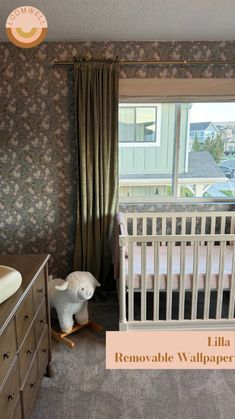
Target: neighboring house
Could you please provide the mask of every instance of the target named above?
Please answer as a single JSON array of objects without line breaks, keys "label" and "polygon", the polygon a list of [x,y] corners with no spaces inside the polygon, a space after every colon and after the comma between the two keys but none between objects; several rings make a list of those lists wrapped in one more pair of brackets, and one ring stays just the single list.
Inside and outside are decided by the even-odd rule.
[{"label": "neighboring house", "polygon": [[218,134],[219,134],[219,130],[216,125],[212,122],[211,121],[209,122],[201,122],[191,123],[190,126],[190,136],[193,141],[194,139],[195,141],[196,137],[199,142],[204,143],[205,141],[208,137],[213,138]]},{"label": "neighboring house", "polygon": [[234,156],[235,152],[235,125],[234,121],[232,122],[216,122],[215,124],[217,127],[218,128],[223,140],[224,140],[224,151],[225,155],[233,154]]},{"label": "neighboring house", "polygon": [[[176,105],[166,103],[167,104],[146,105],[142,104],[137,106],[129,104],[120,106],[119,111],[119,170],[120,174],[137,174],[141,173],[146,174],[167,174],[172,173],[174,146],[175,106]],[[181,131],[180,148],[179,171],[183,172],[187,171],[188,161],[188,146],[187,142],[188,136],[188,112],[190,108],[190,104],[181,104]]]}]

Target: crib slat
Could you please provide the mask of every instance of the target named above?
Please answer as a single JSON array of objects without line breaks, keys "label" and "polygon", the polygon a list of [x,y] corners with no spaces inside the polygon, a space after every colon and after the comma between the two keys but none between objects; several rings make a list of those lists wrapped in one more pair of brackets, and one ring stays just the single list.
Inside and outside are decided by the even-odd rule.
[{"label": "crib slat", "polygon": [[128,319],[129,321],[133,321],[134,317],[134,289],[133,284],[134,280],[133,275],[133,261],[134,263],[133,254],[133,243],[129,241],[128,246],[128,292]]},{"label": "crib slat", "polygon": [[162,216],[162,235],[165,235],[166,233],[166,216]]},{"label": "crib slat", "polygon": [[224,241],[220,243],[220,247],[219,266],[219,271],[218,288],[217,295],[216,314],[216,319],[221,319],[222,302],[223,298],[223,290],[224,270],[224,258],[226,249],[225,246],[226,243]]},{"label": "crib slat", "polygon": [[171,224],[171,235],[175,235],[176,233],[176,218],[174,217],[172,217]]},{"label": "crib slat", "polygon": [[[213,216],[211,218],[211,234],[215,234],[216,222],[216,218],[217,217]],[[214,245],[214,242],[213,243]]]},{"label": "crib slat", "polygon": [[235,242],[233,242],[233,249],[232,266],[231,283],[230,287],[230,291],[229,308],[228,317],[229,319],[233,319],[234,317],[234,313],[235,295]]},{"label": "crib slat", "polygon": [[153,234],[153,219],[152,217],[148,217],[147,220],[147,231],[148,233],[146,234],[151,235]]},{"label": "crib slat", "polygon": [[[166,235],[166,218],[164,215],[162,218],[162,233],[160,234],[165,235]],[[164,246],[167,244],[164,242],[162,242],[162,246]]]},{"label": "crib slat", "polygon": [[[172,217],[171,226],[171,235],[176,235],[176,227],[177,229],[176,221],[176,217],[174,216]],[[175,245],[175,243],[172,244]]]},{"label": "crib slat", "polygon": [[[206,218],[207,217],[203,216],[201,218],[201,235],[205,235],[206,227]],[[203,245],[206,243],[203,241],[202,240],[201,245]]]},{"label": "crib slat", "polygon": [[216,219],[216,217],[215,216],[211,216],[211,233],[209,234],[215,234]]},{"label": "crib slat", "polygon": [[186,233],[186,217],[184,216],[182,216],[181,221],[181,235],[185,235]]},{"label": "crib slat", "polygon": [[179,320],[184,320],[184,315],[185,297],[185,265],[186,259],[185,255],[186,249],[186,242],[182,242],[180,248],[180,284],[179,307]]},{"label": "crib slat", "polygon": [[194,242],[193,245],[193,274],[192,293],[192,300],[191,315],[191,319],[194,320],[197,318],[197,310],[198,290],[198,275],[199,255],[199,244],[198,242]]},{"label": "crib slat", "polygon": [[146,274],[146,268],[147,264],[146,255],[146,243],[144,242],[142,243],[141,244],[141,321],[145,321],[146,319],[146,279],[147,281]]},{"label": "crib slat", "polygon": [[206,320],[209,318],[210,298],[210,289],[211,277],[211,273],[212,253],[212,243],[214,242],[208,242],[207,245],[206,267],[206,277],[205,292],[204,311],[203,319]]},{"label": "crib slat", "polygon": [[230,233],[233,234],[235,233],[235,216],[231,216],[231,222],[230,229]]},{"label": "crib slat", "polygon": [[[235,232],[235,216],[231,215],[230,228],[230,234],[234,234]],[[233,242],[229,242],[229,244],[233,245]]]},{"label": "crib slat", "polygon": [[195,234],[196,226],[196,217],[194,216],[192,216],[191,221],[191,234],[194,235]]},{"label": "crib slat", "polygon": [[159,320],[159,300],[160,284],[159,259],[160,243],[158,242],[154,242],[154,284],[153,288],[154,292],[154,296],[153,315],[153,320]]},{"label": "crib slat", "polygon": [[167,301],[166,316],[166,320],[171,320],[172,316],[172,248],[173,244],[172,242],[168,242],[167,249]]},{"label": "crib slat", "polygon": [[152,235],[156,235],[157,234],[156,229],[156,217],[153,217],[152,220]]},{"label": "crib slat", "polygon": [[201,219],[201,234],[204,235],[205,235],[206,225],[206,216],[202,216]]},{"label": "crib slat", "polygon": [[147,219],[148,218],[144,217],[142,219],[142,235],[147,235],[147,230],[146,232],[147,228]]},{"label": "crib slat", "polygon": [[133,218],[133,235],[137,235],[137,218]]},{"label": "crib slat", "polygon": [[226,220],[226,216],[223,215],[221,218],[221,234],[224,234],[225,233],[225,229],[226,223],[225,224]]}]

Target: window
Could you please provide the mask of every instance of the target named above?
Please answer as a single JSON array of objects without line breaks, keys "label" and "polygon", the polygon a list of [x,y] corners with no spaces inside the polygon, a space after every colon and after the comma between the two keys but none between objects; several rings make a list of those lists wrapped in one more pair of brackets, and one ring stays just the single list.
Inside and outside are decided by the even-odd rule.
[{"label": "window", "polygon": [[[119,139],[120,143],[119,152],[119,196],[121,202],[151,202],[190,199],[212,201],[226,201],[230,198],[235,198],[235,102],[191,103],[176,103],[146,104],[130,103],[120,104],[119,113]],[[161,109],[161,119],[159,116]],[[128,147],[122,146],[128,144]]]},{"label": "window", "polygon": [[134,104],[124,105],[124,104],[119,106],[119,142],[125,144],[134,143],[142,145],[153,143],[156,145],[159,145],[160,137],[160,126],[161,122],[160,115],[160,106],[156,104],[157,105],[148,105]]}]

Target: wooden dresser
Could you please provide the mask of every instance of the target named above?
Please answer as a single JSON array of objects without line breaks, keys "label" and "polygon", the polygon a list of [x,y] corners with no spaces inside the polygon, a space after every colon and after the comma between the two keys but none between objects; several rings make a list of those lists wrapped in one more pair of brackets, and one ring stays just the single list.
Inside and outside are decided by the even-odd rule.
[{"label": "wooden dresser", "polygon": [[25,419],[30,418],[44,374],[51,375],[51,346],[50,315],[48,299],[48,271],[47,266],[49,255],[2,255],[0,258],[0,265],[5,265],[14,268],[20,272],[22,276],[22,282],[21,286],[17,292],[7,300],[0,304],[0,417],[4,419]]}]

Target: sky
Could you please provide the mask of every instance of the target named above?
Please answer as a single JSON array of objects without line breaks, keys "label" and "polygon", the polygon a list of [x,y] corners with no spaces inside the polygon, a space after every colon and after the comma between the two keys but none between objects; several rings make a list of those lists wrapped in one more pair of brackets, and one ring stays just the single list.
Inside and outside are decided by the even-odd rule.
[{"label": "sky", "polygon": [[235,103],[197,103],[193,104],[190,113],[190,122],[205,122],[210,121],[214,122],[235,121]]}]

